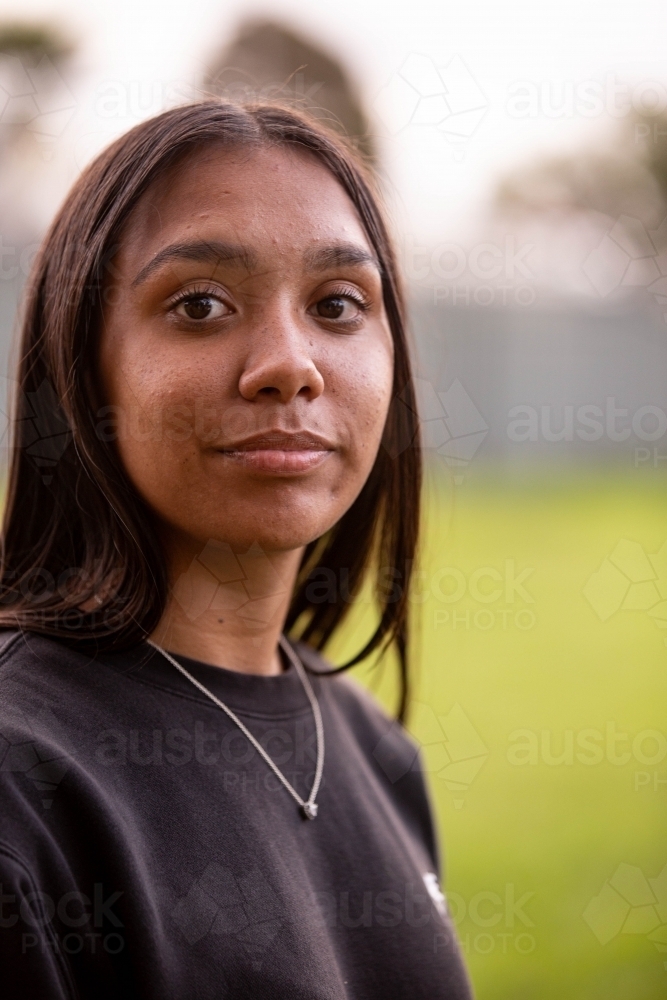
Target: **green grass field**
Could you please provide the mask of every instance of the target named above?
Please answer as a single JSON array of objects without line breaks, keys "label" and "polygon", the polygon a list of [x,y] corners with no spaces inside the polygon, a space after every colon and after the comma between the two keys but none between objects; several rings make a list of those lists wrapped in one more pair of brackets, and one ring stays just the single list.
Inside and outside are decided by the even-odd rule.
[{"label": "green grass field", "polygon": [[[585,474],[553,471],[508,482],[478,468],[458,486],[431,472],[425,492],[424,574],[414,591],[416,677],[409,728],[423,745],[445,858],[445,887],[479,1000],[664,1000],[667,989],[667,632],[659,627],[667,590],[667,558],[658,552],[667,538],[667,478],[656,472],[602,470]],[[371,621],[368,604],[359,603],[344,634],[328,652],[335,662],[355,649]],[[389,668],[359,668],[356,674],[389,706],[396,696]]]}]

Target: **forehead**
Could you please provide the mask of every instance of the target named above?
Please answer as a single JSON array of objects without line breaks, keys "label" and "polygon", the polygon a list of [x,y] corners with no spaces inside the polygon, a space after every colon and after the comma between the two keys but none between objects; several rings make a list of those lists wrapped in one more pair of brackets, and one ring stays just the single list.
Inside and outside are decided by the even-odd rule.
[{"label": "forehead", "polygon": [[252,247],[260,257],[303,255],[304,250],[335,241],[352,242],[369,251],[371,247],[351,200],[333,175],[311,153],[284,147],[230,148],[213,147],[194,153],[163,175],[143,194],[126,225],[122,242],[121,257],[131,264],[139,264],[166,244],[183,240],[222,239]]}]

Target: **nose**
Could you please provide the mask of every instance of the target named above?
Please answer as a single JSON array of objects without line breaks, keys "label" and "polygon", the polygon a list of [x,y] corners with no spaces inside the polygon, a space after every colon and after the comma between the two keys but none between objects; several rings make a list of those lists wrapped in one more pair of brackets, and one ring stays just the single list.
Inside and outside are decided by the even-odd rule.
[{"label": "nose", "polygon": [[321,395],[324,389],[324,380],[312,356],[311,338],[307,331],[300,330],[294,317],[274,315],[270,320],[265,320],[260,331],[251,336],[251,349],[246,359],[239,381],[239,390],[244,399],[253,401],[263,397],[287,404],[299,396],[309,401]]}]

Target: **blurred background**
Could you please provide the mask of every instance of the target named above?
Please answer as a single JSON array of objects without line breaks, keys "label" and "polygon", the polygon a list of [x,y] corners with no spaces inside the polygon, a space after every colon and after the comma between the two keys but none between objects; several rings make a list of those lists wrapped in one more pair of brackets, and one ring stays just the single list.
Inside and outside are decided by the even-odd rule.
[{"label": "blurred background", "polygon": [[[424,559],[413,595],[417,673],[408,726],[423,748],[445,856],[445,887],[479,1000],[651,1000],[667,996],[667,96],[667,12],[659,2],[480,0],[315,3],[200,0],[165,5],[149,0],[0,0],[0,410],[4,414],[11,377],[17,303],[37,245],[59,203],[84,165],[115,136],[163,109],[211,92],[238,99],[275,98],[309,109],[352,138],[378,177],[396,239],[408,295],[422,427],[428,460]],[[330,654],[335,660],[356,649],[373,611],[363,599]],[[395,694],[391,674],[368,665],[357,672],[390,707]],[[48,472],[55,450],[37,434],[31,457]]]}]

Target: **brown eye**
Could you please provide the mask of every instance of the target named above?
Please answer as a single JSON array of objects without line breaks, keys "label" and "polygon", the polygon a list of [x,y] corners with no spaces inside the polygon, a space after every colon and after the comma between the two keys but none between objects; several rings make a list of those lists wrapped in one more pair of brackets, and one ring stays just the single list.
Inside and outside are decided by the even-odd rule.
[{"label": "brown eye", "polygon": [[317,312],[319,316],[329,319],[336,319],[341,318],[348,300],[338,296],[333,296],[324,299],[317,303]]},{"label": "brown eye", "polygon": [[191,295],[176,305],[175,313],[190,320],[199,321],[219,318],[231,312],[220,299],[212,295],[207,294]]},{"label": "brown eye", "polygon": [[362,302],[358,301],[353,295],[332,294],[317,302],[314,310],[317,316],[330,320],[341,320],[348,323],[358,320],[365,308]]},{"label": "brown eye", "polygon": [[203,319],[208,317],[212,309],[212,301],[208,298],[200,298],[187,301],[184,304],[184,310],[190,319]]}]

